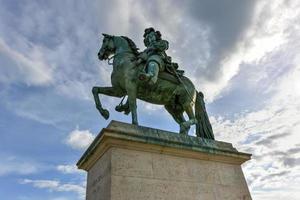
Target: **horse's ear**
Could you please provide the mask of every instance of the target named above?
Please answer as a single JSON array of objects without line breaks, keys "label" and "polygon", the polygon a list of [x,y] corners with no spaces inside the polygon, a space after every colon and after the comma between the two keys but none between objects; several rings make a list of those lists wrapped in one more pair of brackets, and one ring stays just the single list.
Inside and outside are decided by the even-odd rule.
[{"label": "horse's ear", "polygon": [[111,37],[111,36],[105,33],[103,33],[101,34],[105,37]]}]

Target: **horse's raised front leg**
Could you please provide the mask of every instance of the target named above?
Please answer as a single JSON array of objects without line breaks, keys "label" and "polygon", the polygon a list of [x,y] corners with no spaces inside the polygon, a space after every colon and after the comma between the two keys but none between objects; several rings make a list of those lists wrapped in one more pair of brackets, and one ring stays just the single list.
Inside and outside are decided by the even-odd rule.
[{"label": "horse's raised front leg", "polygon": [[129,106],[132,116],[132,124],[138,125],[137,110],[136,100],[137,94],[137,85],[135,83],[131,82],[127,84],[127,89],[126,89],[127,91]]},{"label": "horse's raised front leg", "polygon": [[109,112],[108,110],[103,108],[99,97],[99,94],[104,94],[109,96],[120,97],[124,96],[126,94],[122,92],[121,92],[117,89],[113,87],[93,87],[92,91],[94,98],[96,106],[96,107],[99,111],[102,116],[106,119],[110,118],[109,117]]}]

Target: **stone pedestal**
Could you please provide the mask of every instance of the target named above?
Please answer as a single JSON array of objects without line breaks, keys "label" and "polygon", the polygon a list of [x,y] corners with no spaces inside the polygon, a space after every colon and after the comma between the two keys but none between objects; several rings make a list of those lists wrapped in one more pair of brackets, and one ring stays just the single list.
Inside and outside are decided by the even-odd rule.
[{"label": "stone pedestal", "polygon": [[217,141],[206,140],[190,136],[183,136],[175,133],[118,122],[112,121],[107,128],[104,128],[77,163],[78,168],[88,171],[86,200],[91,200],[250,200],[251,198],[240,164],[250,159],[250,154],[242,153],[238,152],[231,144]]}]

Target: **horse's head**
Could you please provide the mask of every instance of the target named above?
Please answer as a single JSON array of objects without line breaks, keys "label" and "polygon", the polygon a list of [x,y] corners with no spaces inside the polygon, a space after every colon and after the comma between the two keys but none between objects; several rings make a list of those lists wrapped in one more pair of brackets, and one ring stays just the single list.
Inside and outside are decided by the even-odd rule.
[{"label": "horse's head", "polygon": [[101,34],[104,36],[103,40],[102,45],[98,53],[98,57],[100,60],[104,60],[108,59],[110,55],[115,53],[115,47],[113,39],[113,36],[112,35],[104,34],[105,33]]}]

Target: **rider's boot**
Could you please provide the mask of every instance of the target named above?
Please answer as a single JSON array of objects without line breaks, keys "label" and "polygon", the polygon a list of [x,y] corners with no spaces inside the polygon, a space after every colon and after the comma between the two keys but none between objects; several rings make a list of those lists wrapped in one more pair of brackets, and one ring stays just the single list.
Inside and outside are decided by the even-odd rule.
[{"label": "rider's boot", "polygon": [[141,79],[139,80],[148,81],[150,85],[152,85],[156,83],[158,78],[159,67],[158,63],[154,61],[150,61],[148,64],[147,69],[147,73],[141,73],[139,77]]}]

